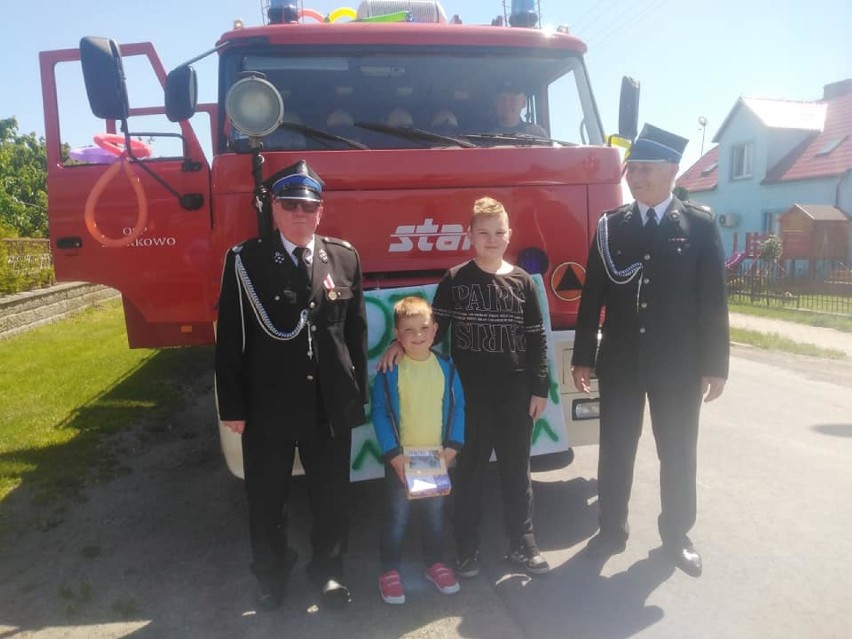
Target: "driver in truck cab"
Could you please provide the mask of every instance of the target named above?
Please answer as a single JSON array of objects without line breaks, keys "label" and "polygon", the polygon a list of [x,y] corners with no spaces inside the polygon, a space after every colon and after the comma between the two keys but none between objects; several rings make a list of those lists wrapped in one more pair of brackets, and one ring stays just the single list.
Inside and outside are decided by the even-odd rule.
[{"label": "driver in truck cab", "polygon": [[491,129],[493,133],[518,133],[536,136],[549,139],[549,135],[540,125],[525,121],[522,117],[522,113],[527,106],[528,98],[526,91],[520,84],[510,80],[503,80],[499,84],[493,99],[493,109],[495,117],[495,121]]}]

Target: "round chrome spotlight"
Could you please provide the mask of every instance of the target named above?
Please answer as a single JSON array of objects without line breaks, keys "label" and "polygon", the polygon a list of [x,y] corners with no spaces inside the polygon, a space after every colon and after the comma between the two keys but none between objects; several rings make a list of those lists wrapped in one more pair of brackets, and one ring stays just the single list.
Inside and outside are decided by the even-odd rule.
[{"label": "round chrome spotlight", "polygon": [[262,137],[276,131],[283,120],[284,114],[284,103],[281,95],[272,83],[264,79],[256,77],[247,77],[237,81],[228,92],[226,100],[226,112],[235,128],[250,137]]}]

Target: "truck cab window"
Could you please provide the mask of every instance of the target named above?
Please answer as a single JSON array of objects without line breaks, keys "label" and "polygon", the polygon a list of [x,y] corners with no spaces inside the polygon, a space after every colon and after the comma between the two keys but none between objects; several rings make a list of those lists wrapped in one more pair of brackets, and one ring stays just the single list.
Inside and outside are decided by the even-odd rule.
[{"label": "truck cab window", "polygon": [[[445,138],[468,138],[476,146],[529,146],[528,136],[574,144],[603,139],[581,58],[568,51],[523,51],[473,47],[445,49],[377,48],[368,53],[341,48],[321,54],[283,46],[247,52],[243,49],[230,53],[223,61],[225,91],[245,72],[258,72],[275,85],[284,100],[285,120],[297,121],[325,133],[337,134],[345,128],[345,136],[374,149],[460,146]],[[293,132],[284,127],[263,139],[265,150],[329,150],[352,149],[351,145],[304,131]],[[222,143],[232,150],[246,150],[247,142],[223,123]],[[516,111],[517,123],[506,124],[505,105]],[[408,129],[439,134],[432,139],[419,135],[405,135]],[[513,92],[507,100],[504,89]]]}]

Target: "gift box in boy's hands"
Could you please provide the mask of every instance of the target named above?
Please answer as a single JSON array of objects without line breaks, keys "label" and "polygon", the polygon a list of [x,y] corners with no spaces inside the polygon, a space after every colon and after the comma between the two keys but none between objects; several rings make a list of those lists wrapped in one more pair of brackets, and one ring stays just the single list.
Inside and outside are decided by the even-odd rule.
[{"label": "gift box in boy's hands", "polygon": [[451,485],[445,461],[440,447],[429,447],[427,448],[407,448],[404,452],[406,457],[405,474],[409,499],[415,499],[440,496],[449,494],[451,490]]}]

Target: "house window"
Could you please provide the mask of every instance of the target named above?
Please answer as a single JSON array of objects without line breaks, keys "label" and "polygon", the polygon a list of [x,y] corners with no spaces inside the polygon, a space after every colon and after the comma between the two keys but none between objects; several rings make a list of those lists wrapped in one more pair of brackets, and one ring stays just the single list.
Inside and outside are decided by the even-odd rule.
[{"label": "house window", "polygon": [[768,211],[762,211],[762,231],[765,233],[776,233],[776,229],[778,216],[778,212]]},{"label": "house window", "polygon": [[753,145],[751,142],[737,145],[732,148],[732,164],[731,179],[746,179],[752,177]]},{"label": "house window", "polygon": [[714,171],[715,171],[718,166],[718,162],[713,162],[708,166],[701,171],[701,176],[705,176],[709,175]]},{"label": "house window", "polygon": [[848,135],[841,137],[833,138],[826,141],[824,145],[814,154],[818,157],[822,156],[826,156],[830,154],[848,138]]}]

